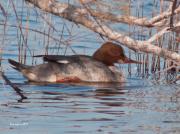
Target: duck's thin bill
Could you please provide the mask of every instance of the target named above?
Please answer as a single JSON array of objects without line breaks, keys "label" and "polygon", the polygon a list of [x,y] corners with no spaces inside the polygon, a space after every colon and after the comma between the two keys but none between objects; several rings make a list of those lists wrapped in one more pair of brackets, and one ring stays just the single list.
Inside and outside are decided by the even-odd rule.
[{"label": "duck's thin bill", "polygon": [[123,59],[118,60],[118,63],[123,64],[133,64],[131,63],[138,64],[142,64],[142,62],[140,61],[136,61],[126,57],[122,60]]}]

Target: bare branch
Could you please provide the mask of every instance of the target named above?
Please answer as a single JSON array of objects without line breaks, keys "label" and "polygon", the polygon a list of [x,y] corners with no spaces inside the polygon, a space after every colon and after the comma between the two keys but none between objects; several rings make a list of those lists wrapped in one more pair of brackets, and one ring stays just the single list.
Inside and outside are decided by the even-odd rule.
[{"label": "bare branch", "polygon": [[21,89],[19,88],[9,80],[6,76],[6,75],[3,74],[5,73],[1,73],[2,77],[6,82],[6,83],[12,87],[17,94],[18,95],[22,98],[18,101],[21,102],[23,102],[21,101],[28,98],[23,94]]},{"label": "bare branch", "polygon": [[[80,24],[90,29],[95,32],[100,34],[112,40],[118,41],[119,42],[131,49],[138,51],[144,51],[142,52],[152,53],[162,57],[170,59],[175,61],[178,63],[180,63],[180,55],[177,53],[169,51],[166,49],[158,47],[153,45],[147,41],[137,41],[127,36],[122,35],[122,34],[111,29],[107,26],[101,23],[101,27],[98,26],[96,22],[92,21],[87,15],[86,12],[82,12],[82,8],[79,8],[73,5],[61,3],[62,2],[57,2],[53,0],[26,0],[27,1],[33,4],[37,7],[45,11],[64,18],[75,23]],[[175,11],[176,14],[179,11],[180,11],[180,7],[178,7]],[[165,16],[166,17],[171,14],[172,13],[166,13]],[[162,17],[158,18],[161,19]]]},{"label": "bare branch", "polygon": [[177,0],[174,0],[172,7],[172,12],[170,18],[170,27],[173,27],[173,24],[174,12],[176,8]]},{"label": "bare branch", "polygon": [[178,23],[173,27],[175,28],[166,27],[164,28],[160,31],[154,35],[149,39],[148,38],[148,42],[152,42],[151,43],[156,40],[157,40],[161,37],[166,33],[170,32],[171,30],[175,31],[174,28],[176,29],[176,28],[180,27],[180,22]]}]

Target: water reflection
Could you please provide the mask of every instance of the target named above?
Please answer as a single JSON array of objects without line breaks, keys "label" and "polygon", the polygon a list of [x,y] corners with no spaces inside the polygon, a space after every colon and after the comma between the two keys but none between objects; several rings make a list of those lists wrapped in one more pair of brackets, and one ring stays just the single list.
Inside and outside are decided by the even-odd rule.
[{"label": "water reflection", "polygon": [[[135,133],[148,132],[152,133],[163,132],[179,132],[178,126],[180,117],[178,113],[180,112],[179,105],[180,98],[179,93],[179,85],[149,85],[143,86],[144,84],[138,87],[136,83],[111,84],[107,83],[92,83],[87,85],[87,83],[81,83],[77,84],[73,83],[69,84],[51,84],[47,83],[39,84],[26,82],[22,83],[14,83],[23,90],[23,94],[29,98],[20,103],[16,101],[17,97],[13,92],[15,98],[10,101],[6,99],[0,107],[4,110],[0,111],[1,115],[0,118],[7,124],[8,119],[11,123],[21,123],[25,122],[28,124],[28,128],[24,126],[16,127],[18,126],[6,126],[1,123],[1,128],[6,128],[8,131],[13,130],[26,129],[31,132],[33,128],[38,128],[41,132],[45,126],[52,128],[55,133],[60,131],[66,133],[90,133],[88,132],[97,133]],[[140,83],[143,83],[142,79]],[[167,126],[171,125],[171,127]]]}]

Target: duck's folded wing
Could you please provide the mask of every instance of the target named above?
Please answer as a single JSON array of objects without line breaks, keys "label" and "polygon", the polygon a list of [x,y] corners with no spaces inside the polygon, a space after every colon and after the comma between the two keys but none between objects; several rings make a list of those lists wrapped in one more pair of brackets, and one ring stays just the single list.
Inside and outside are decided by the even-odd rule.
[{"label": "duck's folded wing", "polygon": [[69,55],[65,56],[61,55],[37,55],[33,57],[43,57],[43,60],[49,62],[54,62],[64,64],[72,63],[76,63],[86,61],[91,59],[92,61],[92,57],[91,56],[81,55]]},{"label": "duck's folded wing", "polygon": [[74,56],[70,56],[56,55],[37,55],[33,57],[43,57],[43,60],[49,62],[55,62],[65,64],[72,62],[74,58],[72,57]]}]

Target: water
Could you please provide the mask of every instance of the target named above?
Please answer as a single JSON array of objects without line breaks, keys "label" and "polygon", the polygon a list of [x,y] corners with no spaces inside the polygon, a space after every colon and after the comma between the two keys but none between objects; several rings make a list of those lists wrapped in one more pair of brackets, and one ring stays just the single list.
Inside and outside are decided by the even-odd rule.
[{"label": "water", "polygon": [[146,85],[147,81],[143,81],[142,85],[131,82],[124,85],[102,85],[104,84],[86,86],[64,84],[50,85],[33,85],[24,83],[17,85],[23,90],[23,94],[29,98],[20,102],[17,101],[21,98],[7,85],[2,85],[0,94],[1,96],[1,105],[0,116],[1,132],[8,133],[48,133],[115,133],[146,133],[150,134],[157,133],[179,133],[180,131],[179,125],[180,121],[180,115],[179,113],[180,107],[179,103],[180,97],[179,85]]},{"label": "water", "polygon": [[[12,69],[7,62],[7,60],[2,60],[2,69],[9,80],[22,90],[23,95],[27,97],[27,99],[23,99],[17,94],[13,88],[5,83],[3,78],[0,79],[0,133],[5,134],[58,134],[82,134],[117,134],[121,133],[126,134],[153,134],[157,133],[170,134],[180,134],[180,91],[179,84],[171,84],[154,82],[150,79],[143,79],[133,75],[133,77],[128,77],[126,83],[116,84],[109,84],[101,83],[95,84],[91,83],[69,84],[44,84],[30,83],[18,72]],[[91,32],[84,28],[79,29],[67,21],[68,27],[74,26],[72,34],[76,37],[72,41],[72,48],[79,54],[92,54],[99,46],[100,42],[104,42]],[[5,59],[11,58],[17,60],[19,55],[17,33],[17,28],[8,27],[6,34],[6,40],[1,49],[3,49],[2,57]],[[38,35],[34,38],[35,33],[30,32],[28,43],[29,48],[36,54],[44,54],[46,45],[43,42],[42,35]],[[30,19],[29,26],[35,28],[41,27],[46,30],[41,19],[37,21],[35,10],[29,10],[32,16]],[[16,19],[12,10],[5,1],[1,1],[0,3],[8,7],[4,9],[8,10],[8,24],[15,24],[13,23]],[[49,54],[56,54],[58,46],[53,40],[49,42],[53,42],[48,50]],[[63,40],[72,39],[72,37],[66,28],[64,35]],[[32,64],[32,58],[27,49],[27,64]],[[21,15],[22,14],[22,3],[16,3],[17,9]],[[58,20],[58,29],[61,30],[61,20],[55,17],[55,20]],[[58,54],[62,54],[65,53],[65,48],[62,48]],[[34,63],[41,63],[41,59],[34,59]],[[66,51],[68,55],[73,53],[70,48]],[[123,66],[124,71],[127,72],[127,66]],[[59,33],[53,33],[53,36],[57,37]],[[136,65],[132,65],[132,69],[136,70]],[[77,34],[81,31],[85,31],[85,33]],[[147,4],[149,9],[152,4]],[[26,12],[23,12],[26,19]],[[0,29],[4,29],[1,24]]]}]

